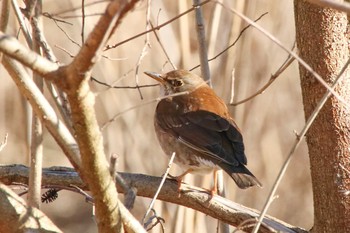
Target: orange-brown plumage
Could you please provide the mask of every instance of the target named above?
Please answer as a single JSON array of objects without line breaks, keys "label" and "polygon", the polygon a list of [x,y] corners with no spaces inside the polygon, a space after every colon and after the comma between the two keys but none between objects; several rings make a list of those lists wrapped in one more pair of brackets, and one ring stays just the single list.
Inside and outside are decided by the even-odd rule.
[{"label": "orange-brown plumage", "polygon": [[[215,93],[200,77],[185,70],[176,70],[163,74],[159,74],[148,72],[144,72],[149,76],[157,80],[161,85],[161,94],[168,97],[163,99],[158,103],[155,114],[155,130],[161,146],[165,153],[169,156],[174,152],[176,153],[175,162],[186,171],[184,175],[188,173],[205,173],[222,169],[231,176],[240,188],[246,188],[256,185],[261,186],[260,182],[253,175],[245,166],[247,161],[244,151],[244,146],[241,134],[233,119],[230,115],[226,105],[222,99],[218,97]],[[170,96],[173,94],[178,94],[175,96]]]}]

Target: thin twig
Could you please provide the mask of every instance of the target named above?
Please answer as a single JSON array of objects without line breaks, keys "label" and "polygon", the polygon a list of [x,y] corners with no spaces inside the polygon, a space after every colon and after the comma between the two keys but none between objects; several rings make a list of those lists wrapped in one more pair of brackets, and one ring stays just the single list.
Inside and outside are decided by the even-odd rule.
[{"label": "thin twig", "polygon": [[[73,134],[71,125],[72,125],[70,117],[70,107],[67,100],[66,95],[64,92],[56,88],[52,83],[45,79],[45,83],[49,91],[49,92],[54,100],[57,107],[65,123],[68,127],[68,128]],[[43,52],[44,56],[49,60],[55,63],[59,64],[55,55],[52,49],[47,41],[43,32],[42,27],[37,19],[35,17],[31,20],[31,24],[33,29],[33,37],[35,42],[38,43]],[[40,13],[41,17],[42,13]]]},{"label": "thin twig", "polygon": [[0,152],[4,149],[7,144],[8,137],[8,133],[6,133],[4,138],[2,142],[0,144]]},{"label": "thin twig", "polygon": [[[129,70],[115,80],[110,84],[108,84],[99,80],[93,80],[91,81],[96,81],[100,84],[105,86],[109,88],[96,92],[95,91],[95,96],[97,96],[104,92],[105,92],[113,88],[115,86],[117,90],[119,88],[117,87],[122,87],[124,86],[116,86],[116,84],[120,82],[124,79],[128,77],[128,75],[132,73],[134,70],[135,69],[131,69]],[[134,86],[129,86],[131,90],[132,89],[136,89],[136,87]],[[155,83],[154,85],[156,85]],[[143,85],[142,86],[143,88]]]},{"label": "thin twig", "polygon": [[82,23],[81,34],[82,44],[84,44],[85,40],[84,32],[85,28],[85,0],[82,0],[82,5],[81,9],[82,13]]},{"label": "thin twig", "polygon": [[117,114],[111,119],[102,125],[101,130],[101,131],[103,130],[113,122],[115,121],[121,116],[126,113],[130,111],[138,108],[141,107],[145,106],[154,102],[161,101],[159,100],[165,99],[170,97],[174,97],[176,96],[189,94],[189,92],[179,92],[181,93],[177,93],[154,99],[151,100],[137,105],[131,107],[126,109],[123,111]]},{"label": "thin twig", "polygon": [[[213,15],[210,20],[211,22],[210,29],[207,31],[210,31],[210,33],[208,41],[208,56],[214,55],[216,46],[217,41],[218,43],[218,38],[217,38],[220,34],[219,30],[221,22],[220,19],[222,15],[223,8],[221,6],[217,5],[215,5],[213,11]],[[218,0],[222,2],[224,1],[222,0]]]},{"label": "thin twig", "polygon": [[[215,48],[215,44],[217,40],[218,33],[220,22],[220,18],[222,14],[222,10],[223,8],[217,5],[215,5],[214,13],[213,14],[210,33],[209,42],[208,55],[210,55],[214,54]],[[224,185],[223,171],[219,169],[214,177],[215,178],[217,183],[217,187],[213,187],[218,189],[218,195],[223,196],[221,197],[226,197],[226,194]],[[217,227],[216,232],[219,233],[229,233],[229,225],[219,220],[217,222]],[[231,74],[231,99],[235,98],[234,97],[234,68]],[[218,0],[222,2],[224,0]],[[209,61],[208,59],[207,63],[207,65]],[[214,184],[215,184],[215,180],[214,179]]]},{"label": "thin twig", "polygon": [[[145,225],[146,231],[150,231],[151,230],[156,226],[159,224],[161,225],[161,229],[163,233],[165,232],[165,229],[163,223],[165,223],[165,220],[161,217],[159,217],[154,209],[151,209],[153,213],[153,214],[149,219],[144,225]],[[156,222],[154,223],[149,227],[147,226],[152,223],[153,219],[156,219]]]},{"label": "thin twig", "polygon": [[[208,58],[208,62],[210,62],[216,59],[220,56],[226,52],[238,42],[238,41],[247,29],[253,25],[249,24],[247,26],[242,29],[237,37],[234,42],[230,44],[230,45],[213,57],[209,59]],[[261,18],[267,14],[269,13],[267,12],[266,12],[261,15],[255,20],[253,21],[255,22],[259,21]],[[201,66],[200,65],[199,63],[198,65],[190,69],[190,71],[191,71]]]},{"label": "thin twig", "polygon": [[158,196],[168,175],[174,159],[176,154],[177,153],[173,152],[170,158],[167,168],[165,172],[158,188],[150,204],[148,209],[145,214],[142,220],[142,224],[144,225],[145,221],[145,219],[148,215],[153,207],[154,204],[157,199]]},{"label": "thin twig", "polygon": [[[148,48],[150,48],[151,47],[149,38],[149,34],[146,34],[144,45],[140,55],[136,64],[135,73],[135,80],[136,86],[139,86],[139,68],[143,59],[147,54],[148,52]],[[149,30],[150,26],[151,7],[151,0],[147,0],[146,19],[146,31]],[[141,91],[138,87],[137,89],[138,91],[141,99],[142,101],[143,97]]]},{"label": "thin twig", "polygon": [[235,93],[234,88],[235,90],[235,70],[233,67],[231,74],[231,88],[230,101],[230,105],[233,101]]},{"label": "thin twig", "polygon": [[80,194],[84,196],[87,203],[92,204],[94,203],[93,197],[86,192],[82,189],[79,187],[75,185],[72,184],[68,186],[58,185],[44,185],[40,188],[45,189],[55,189],[59,191],[64,190],[74,192]]},{"label": "thin twig", "polygon": [[73,185],[71,185],[69,186],[75,188],[73,189],[67,189],[70,190],[74,191],[77,190],[77,193],[82,194],[85,198],[86,202],[92,204],[94,203],[94,201],[93,197],[83,190],[77,186]]},{"label": "thin twig", "polygon": [[[253,231],[253,233],[257,233],[270,205],[274,199],[276,191],[287,169],[293,155],[295,151],[299,146],[301,142],[304,137],[322,108],[331,95],[330,88],[326,92],[308,119],[303,129],[298,135],[300,135],[296,139],[294,144],[291,149],[278,175],[271,190],[267,200],[259,217],[258,222]],[[350,63],[350,58],[348,60],[332,84],[331,87],[332,90],[340,81],[343,75]]]},{"label": "thin twig", "polygon": [[123,61],[129,59],[127,57],[121,58],[112,58],[105,55],[103,55],[100,57],[107,59],[111,61]]},{"label": "thin twig", "polygon": [[48,18],[61,23],[67,24],[71,26],[73,26],[73,24],[67,21],[63,20],[53,17],[50,13],[46,12],[43,12],[42,15]]},{"label": "thin twig", "polygon": [[113,86],[109,84],[103,82],[93,77],[91,77],[91,80],[96,82],[107,87],[117,89],[134,89],[143,88],[159,86],[159,84],[150,84],[146,85],[132,86]]},{"label": "thin twig", "polygon": [[[42,25],[42,19],[39,20],[34,17],[33,17],[31,21],[31,23],[33,34],[33,40],[36,41],[42,50],[44,56],[50,60],[50,61],[55,62],[57,63],[57,59],[55,56],[53,51],[51,47],[47,41],[45,36],[43,32]],[[40,18],[41,16],[43,14],[40,14]]]},{"label": "thin twig", "polygon": [[[64,10],[61,11],[50,15],[54,16],[58,16],[62,18],[64,17],[60,16],[61,15],[69,12],[73,12],[79,10],[81,7],[81,5],[79,5],[75,7],[69,7],[68,9]],[[86,3],[85,6],[86,7],[92,6],[100,3],[107,3],[110,1],[108,0],[94,0],[96,1]]]},{"label": "thin twig", "polygon": [[17,0],[11,0],[12,6],[14,10],[16,17],[23,33],[27,43],[29,47],[32,47],[32,40],[31,35],[28,28],[27,27],[25,21],[24,23],[23,15],[18,5]]},{"label": "thin twig", "polygon": [[207,0],[198,5],[194,6],[186,11],[167,21],[162,24],[161,24],[156,27],[138,34],[127,39],[116,44],[112,45],[107,45],[104,50],[104,51],[115,48],[134,39],[144,35],[153,31],[158,30],[163,27],[169,24],[183,16],[194,10],[195,10],[196,7],[205,5],[206,4],[212,1],[213,0]]},{"label": "thin twig", "polygon": [[[189,14],[184,17],[181,18],[178,23],[179,23],[179,32],[178,30],[179,38],[179,45],[180,49],[179,53],[181,54],[180,66],[183,68],[189,68],[186,66],[192,62],[191,59],[191,41],[190,36],[191,38],[192,28],[189,24],[190,19],[190,15]],[[190,5],[190,1],[178,1],[178,13],[180,13],[188,9],[188,5]],[[176,224],[183,225],[179,223],[178,223]],[[176,231],[176,227],[174,230]]]},{"label": "thin twig", "polygon": [[74,55],[65,48],[62,47],[58,45],[55,45],[55,47],[67,54],[70,58],[74,58]]},{"label": "thin twig", "polygon": [[112,155],[111,153],[109,167],[110,171],[110,175],[113,177],[115,177],[116,171],[117,173],[117,169],[118,155],[114,153]]},{"label": "thin twig", "polygon": [[68,33],[58,24],[56,19],[52,18],[57,27],[61,30],[72,43],[76,45],[80,48],[81,47],[79,43],[74,40],[74,39],[70,37]]},{"label": "thin twig", "polygon": [[229,11],[235,14],[254,27],[267,37],[273,42],[293,57],[308,71],[328,90],[341,102],[347,107],[345,108],[350,108],[350,105],[338,94],[334,91],[334,89],[329,86],[315,70],[294,52],[289,49],[284,45],[274,36],[259,25],[241,13],[236,10],[225,5],[217,1],[214,1],[218,4],[219,4]]},{"label": "thin twig", "polygon": [[244,103],[250,100],[259,95],[264,93],[265,91],[284,71],[286,69],[290,66],[295,59],[294,57],[288,56],[287,60],[283,63],[279,69],[273,74],[271,76],[267,83],[263,86],[257,91],[252,95],[242,100],[233,103],[233,99],[231,99],[230,104],[231,105],[236,106]]},{"label": "thin twig", "polygon": [[[80,18],[84,15],[80,14],[73,14],[75,15],[60,16],[60,18],[65,19],[71,19]],[[85,18],[92,17],[99,17],[103,15],[103,13],[88,13],[90,14],[85,13]]]},{"label": "thin twig", "polygon": [[118,157],[117,155],[113,153],[110,158],[110,172],[111,176],[115,179],[112,179],[116,182],[117,186],[121,186],[123,190],[125,198],[124,199],[124,203],[125,207],[129,210],[133,208],[133,207],[137,192],[137,189],[135,188],[131,188],[117,172],[117,165]]},{"label": "thin twig", "polygon": [[[155,30],[153,31],[156,38],[163,51],[163,52],[167,58],[168,61],[171,65],[174,70],[177,69],[177,68],[173,62],[172,61],[164,46],[159,37],[156,31]],[[154,26],[153,26],[152,22],[150,22],[151,28],[154,29]]]}]

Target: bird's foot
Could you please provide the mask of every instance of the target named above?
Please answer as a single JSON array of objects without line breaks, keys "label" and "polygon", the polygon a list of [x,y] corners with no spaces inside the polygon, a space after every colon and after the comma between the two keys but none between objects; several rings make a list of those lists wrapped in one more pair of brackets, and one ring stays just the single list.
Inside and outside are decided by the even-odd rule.
[{"label": "bird's foot", "polygon": [[209,189],[210,193],[210,199],[211,199],[215,196],[213,195],[217,195],[218,191],[217,193],[217,188],[213,187],[210,191]]}]

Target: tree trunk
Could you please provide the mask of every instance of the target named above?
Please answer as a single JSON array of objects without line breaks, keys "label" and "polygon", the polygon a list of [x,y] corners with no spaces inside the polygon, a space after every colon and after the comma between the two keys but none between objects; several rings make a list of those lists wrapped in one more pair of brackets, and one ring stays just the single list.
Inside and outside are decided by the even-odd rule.
[{"label": "tree trunk", "polygon": [[[309,150],[314,202],[314,226],[311,232],[350,232],[350,182],[350,111],[336,97],[331,97],[319,114],[310,129],[306,137]],[[322,8],[301,0],[295,0],[296,41],[299,49],[300,55],[328,84],[332,83],[349,58],[348,21],[345,13],[326,8]],[[310,116],[315,107],[327,90],[304,67],[299,66],[304,108],[306,120]],[[345,99],[348,104],[350,103],[350,85],[349,72],[345,72],[341,82],[335,87],[336,92]]]}]

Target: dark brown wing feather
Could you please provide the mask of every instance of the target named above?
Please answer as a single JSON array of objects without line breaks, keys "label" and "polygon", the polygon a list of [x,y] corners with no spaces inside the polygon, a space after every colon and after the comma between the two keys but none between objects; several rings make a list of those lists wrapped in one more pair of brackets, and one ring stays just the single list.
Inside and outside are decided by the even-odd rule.
[{"label": "dark brown wing feather", "polygon": [[244,146],[242,137],[239,131],[225,119],[213,113],[207,111],[199,110],[195,112],[190,112],[179,115],[174,114],[165,116],[161,116],[157,118],[159,126],[171,133],[176,137],[205,153],[208,158],[209,159],[217,164],[222,162],[236,166],[240,164],[248,164],[244,152]]},{"label": "dark brown wing feather", "polygon": [[200,110],[194,112],[190,112],[178,115],[179,114],[164,115],[157,118],[159,126],[171,133],[186,145],[201,153],[200,154],[205,159],[212,161],[228,173],[234,180],[240,188],[246,188],[255,185],[261,186],[260,182],[253,175],[244,165],[248,164],[244,151],[243,139],[241,133],[227,120],[211,112]]}]

